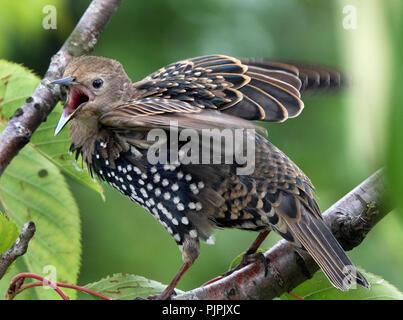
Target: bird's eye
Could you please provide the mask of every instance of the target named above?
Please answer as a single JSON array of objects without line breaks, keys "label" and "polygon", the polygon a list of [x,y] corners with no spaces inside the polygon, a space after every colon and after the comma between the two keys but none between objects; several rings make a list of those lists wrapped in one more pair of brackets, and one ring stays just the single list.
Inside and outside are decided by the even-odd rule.
[{"label": "bird's eye", "polygon": [[103,84],[103,80],[101,79],[95,79],[92,84],[93,87],[97,89],[101,87]]}]

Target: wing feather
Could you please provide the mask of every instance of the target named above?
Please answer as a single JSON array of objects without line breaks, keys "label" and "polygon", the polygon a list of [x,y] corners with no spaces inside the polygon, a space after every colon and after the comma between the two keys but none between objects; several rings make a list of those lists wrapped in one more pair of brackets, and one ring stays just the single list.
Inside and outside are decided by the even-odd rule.
[{"label": "wing feather", "polygon": [[215,128],[222,129],[249,128],[254,129],[262,134],[266,134],[266,130],[246,120],[229,115],[222,114],[215,110],[202,109],[191,105],[183,101],[170,99],[148,98],[142,99],[135,99],[131,102],[114,108],[105,114],[100,119],[100,123],[107,127],[121,131],[121,129],[140,130],[155,128],[170,128],[172,121],[176,121],[179,128],[185,129],[185,128],[198,130]]},{"label": "wing feather", "polygon": [[341,77],[339,73],[329,68],[320,68],[306,64],[290,63],[260,59],[238,59],[228,56],[215,54],[187,59],[173,63],[156,71],[143,80],[133,84],[134,91],[133,99],[140,99],[156,97],[163,99],[172,99],[186,102],[190,105],[202,109],[215,109],[226,114],[244,118],[250,120],[281,122],[290,117],[297,117],[303,109],[304,105],[301,99],[301,91],[321,89],[336,86],[341,83]]}]

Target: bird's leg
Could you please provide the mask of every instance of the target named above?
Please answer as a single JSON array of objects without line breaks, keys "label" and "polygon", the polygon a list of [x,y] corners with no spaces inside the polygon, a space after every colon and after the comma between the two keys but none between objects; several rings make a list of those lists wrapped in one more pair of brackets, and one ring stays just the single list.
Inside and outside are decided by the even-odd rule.
[{"label": "bird's leg", "polygon": [[265,271],[265,277],[268,271],[268,267],[267,262],[263,254],[259,252],[259,253],[256,252],[262,243],[267,237],[271,230],[266,230],[259,233],[257,237],[248,249],[243,256],[241,262],[235,267],[224,274],[215,278],[214,278],[203,284],[203,286],[210,284],[219,280],[227,276],[249,264],[254,262],[259,261],[264,265]]},{"label": "bird's leg", "polygon": [[157,295],[148,297],[149,300],[166,300],[170,299],[173,293],[176,286],[184,274],[193,264],[199,255],[200,251],[200,247],[199,240],[193,238],[188,235],[184,235],[184,241],[181,247],[183,264],[181,268],[180,268],[178,272],[170,283],[162,293]]},{"label": "bird's leg", "polygon": [[190,267],[193,263],[194,262],[185,262],[180,269],[176,275],[170,283],[162,293],[154,296],[149,296],[148,299],[151,300],[169,300],[172,295],[176,286],[184,274]]}]

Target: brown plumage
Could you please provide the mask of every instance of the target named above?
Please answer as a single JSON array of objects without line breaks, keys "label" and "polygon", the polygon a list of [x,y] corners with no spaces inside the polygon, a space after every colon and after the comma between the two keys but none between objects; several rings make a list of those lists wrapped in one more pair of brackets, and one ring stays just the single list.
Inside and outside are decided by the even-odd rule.
[{"label": "brown plumage", "polygon": [[[322,220],[320,210],[313,196],[313,185],[303,172],[283,153],[259,134],[266,131],[247,120],[258,120],[280,122],[298,115],[304,107],[301,97],[302,91],[336,87],[341,84],[340,74],[329,69],[305,65],[254,59],[237,59],[221,55],[211,55],[176,62],[153,73],[141,81],[132,83],[118,61],[97,57],[82,57],[74,59],[68,66],[63,77],[53,83],[68,85],[68,98],[56,134],[71,119],[72,151],[83,157],[91,171],[135,202],[139,203],[159,220],[171,234],[181,249],[184,265],[169,286],[158,298],[169,298],[181,276],[199,256],[199,239],[211,242],[214,227],[235,228],[261,232],[259,236],[247,253],[253,254],[270,229],[274,230],[288,240],[309,252],[322,269],[334,286],[344,290],[349,288],[349,277],[366,287],[370,285],[355,268]],[[237,170],[246,168],[247,164],[238,162],[238,151],[232,150],[228,156],[222,149],[215,158],[211,155],[212,145],[198,140],[200,154],[208,150],[207,162],[200,164],[183,162],[187,140],[178,141],[179,157],[165,163],[151,163],[148,153],[154,145],[146,137],[154,129],[161,129],[168,138],[159,142],[166,147],[167,159],[175,153],[171,143],[177,138],[171,129],[174,122],[178,134],[192,128],[201,139],[205,133],[203,129],[226,129],[233,133],[238,129],[256,129],[243,131],[237,143],[243,155],[249,146],[254,145],[254,169],[248,174],[239,175]],[[214,143],[221,145],[223,141],[219,139]]]}]

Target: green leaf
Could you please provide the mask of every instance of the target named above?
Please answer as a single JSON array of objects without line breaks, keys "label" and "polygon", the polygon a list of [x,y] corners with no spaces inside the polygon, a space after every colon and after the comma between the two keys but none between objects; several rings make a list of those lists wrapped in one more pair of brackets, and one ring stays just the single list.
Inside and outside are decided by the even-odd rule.
[{"label": "green leaf", "polygon": [[[64,130],[55,137],[53,133],[56,126],[62,110],[62,106],[58,104],[54,111],[48,117],[47,121],[43,123],[35,132],[32,137],[30,143],[34,148],[66,174],[80,183],[88,187],[97,192],[104,198],[102,186],[91,178],[85,165],[81,168],[77,165],[73,155],[70,155],[68,151],[71,143],[67,129]],[[24,67],[4,60],[0,60],[0,119],[7,121],[12,116],[16,109],[22,106],[25,101],[35,89],[39,83],[40,79]]]},{"label": "green leaf", "polygon": [[[307,300],[403,300],[403,294],[395,287],[380,277],[369,272],[365,272],[360,269],[360,271],[370,283],[371,287],[369,290],[360,286],[355,289],[351,289],[348,291],[344,292],[332,286],[322,271],[318,271],[313,277],[313,278],[306,281],[296,288],[292,290],[293,293]],[[296,299],[287,294],[283,294],[280,298],[282,300],[293,300]]]},{"label": "green leaf", "polygon": [[11,221],[8,220],[4,215],[0,213],[0,255],[10,248],[18,236],[17,228],[15,224]]},{"label": "green leaf", "polygon": [[[95,291],[111,298],[121,300],[131,300],[137,297],[146,298],[151,295],[155,295],[160,293],[167,287],[159,282],[147,279],[143,277],[129,274],[114,274],[93,283],[87,284],[85,288]],[[183,293],[183,291],[176,289],[175,290],[177,294]]]},{"label": "green leaf", "polygon": [[[0,281],[0,293],[4,294],[10,282],[11,277],[20,272],[31,272],[50,277],[57,276],[55,280],[70,283],[76,283],[80,266],[81,242],[79,211],[66,182],[64,177],[56,166],[40,154],[31,146],[27,144],[13,160],[3,174],[0,181],[0,202],[7,215],[20,229],[27,220],[35,222],[37,230],[34,237],[30,242],[27,253],[15,262],[15,267]],[[25,291],[21,296],[27,298],[51,299],[57,297],[53,290],[36,287]],[[75,298],[75,292],[71,292],[71,298]],[[0,123],[0,131],[5,127]]]}]

